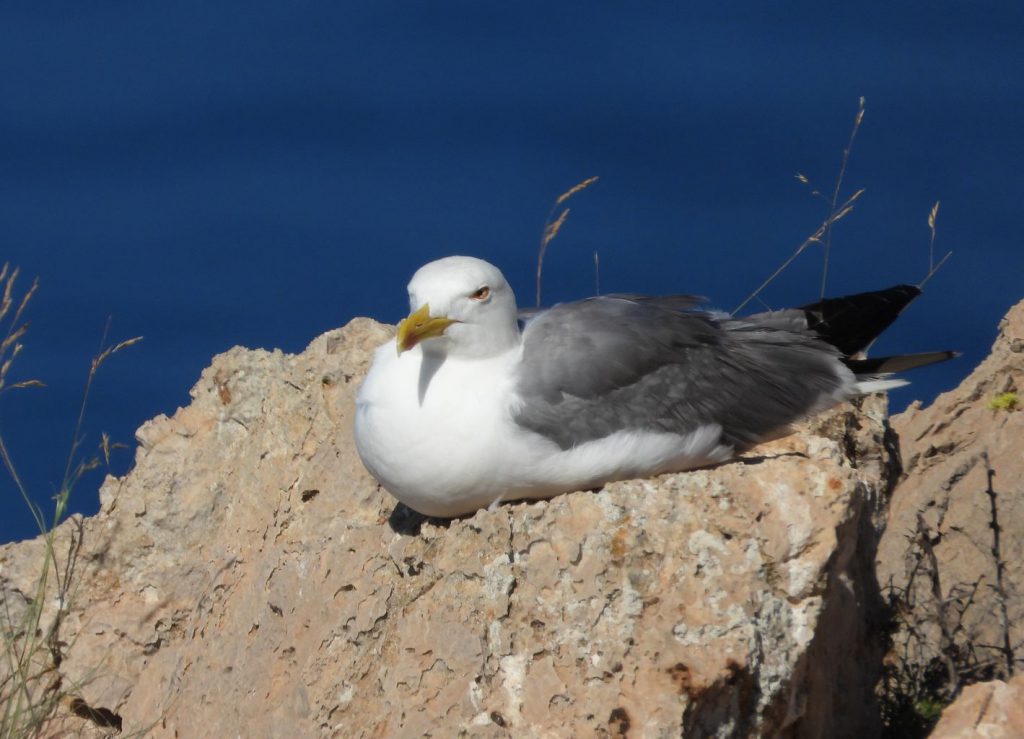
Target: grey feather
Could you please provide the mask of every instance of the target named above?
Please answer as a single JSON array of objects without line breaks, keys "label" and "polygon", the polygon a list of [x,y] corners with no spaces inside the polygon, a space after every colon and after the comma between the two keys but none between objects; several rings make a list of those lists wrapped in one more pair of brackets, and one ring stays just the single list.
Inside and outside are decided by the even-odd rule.
[{"label": "grey feather", "polygon": [[555,441],[563,449],[626,429],[686,434],[711,423],[722,426],[722,442],[738,448],[748,447],[814,409],[824,396],[831,396],[842,386],[839,351],[820,340],[787,311],[735,319],[688,309],[695,299],[651,299],[628,296],[606,296],[556,306],[532,318],[524,331],[524,352],[516,387],[524,402],[515,419],[519,424]]}]

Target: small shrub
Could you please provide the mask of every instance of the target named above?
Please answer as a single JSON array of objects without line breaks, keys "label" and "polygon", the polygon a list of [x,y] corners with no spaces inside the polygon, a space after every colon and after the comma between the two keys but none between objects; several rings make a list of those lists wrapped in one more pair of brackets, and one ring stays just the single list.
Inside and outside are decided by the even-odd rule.
[{"label": "small shrub", "polygon": [[1004,410],[1009,411],[1017,409],[1019,405],[1019,399],[1017,393],[1013,392],[1006,392],[995,396],[987,404],[987,408],[994,411]]}]

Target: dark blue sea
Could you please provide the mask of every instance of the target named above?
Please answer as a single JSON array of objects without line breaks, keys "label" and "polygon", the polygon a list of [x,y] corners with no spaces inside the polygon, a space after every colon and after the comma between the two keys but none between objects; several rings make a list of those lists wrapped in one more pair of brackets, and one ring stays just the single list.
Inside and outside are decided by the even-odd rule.
[{"label": "dark blue sea", "polygon": [[[875,349],[875,353],[960,348],[962,359],[914,373],[911,386],[891,394],[895,410],[953,388],[987,353],[1005,310],[1024,296],[1021,204],[1024,200],[1024,6],[1008,3],[699,3],[259,2],[5,3],[0,10],[0,259],[21,267],[21,288],[38,276],[41,287],[27,309],[31,327],[7,381],[38,378],[48,387],[0,394],[0,432],[32,496],[45,511],[60,484],[91,358],[105,341],[146,337],[102,367],[89,400],[79,455],[92,456],[104,431],[130,447],[139,424],[188,403],[188,391],[212,356],[235,345],[300,351],[317,335],[361,315],[393,322],[406,313],[405,283],[419,265],[445,254],[474,254],[499,264],[526,305],[531,304],[538,237],[555,196],[595,174],[601,181],[570,201],[571,214],[545,261],[545,303],[593,294],[597,252],[601,292],[697,293],[724,310],[735,307],[816,228],[826,214],[861,95],[867,108],[849,157],[841,193],[866,192],[832,232],[828,293],[841,294],[922,280],[929,262],[928,212],[941,199],[934,252],[954,255]],[[772,307],[810,302],[820,294],[823,250],[815,246],[761,296]],[[31,536],[36,527],[8,476],[0,481],[0,542]],[[73,511],[96,512],[102,471],[87,474],[71,499]],[[110,469],[122,475],[132,464],[133,449],[115,451]]]}]

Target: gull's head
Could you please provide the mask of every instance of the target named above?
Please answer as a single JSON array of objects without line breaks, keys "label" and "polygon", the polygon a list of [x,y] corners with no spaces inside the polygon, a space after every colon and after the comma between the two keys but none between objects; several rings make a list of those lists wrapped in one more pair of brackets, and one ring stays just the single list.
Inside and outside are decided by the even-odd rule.
[{"label": "gull's head", "polygon": [[415,273],[408,286],[411,314],[400,322],[396,341],[399,354],[421,343],[425,351],[439,350],[452,355],[484,357],[500,354],[519,342],[516,301],[511,288],[500,271],[488,262],[473,257],[451,256],[426,264]]}]

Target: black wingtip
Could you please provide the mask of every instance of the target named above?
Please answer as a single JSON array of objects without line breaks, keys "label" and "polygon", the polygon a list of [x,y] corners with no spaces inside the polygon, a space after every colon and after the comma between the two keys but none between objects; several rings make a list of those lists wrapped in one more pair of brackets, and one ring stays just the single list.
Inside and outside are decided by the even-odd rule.
[{"label": "black wingtip", "polygon": [[823,300],[800,307],[806,314],[808,327],[826,342],[834,346],[847,356],[852,356],[868,347],[898,316],[911,302],[921,294],[921,289],[912,285],[898,285],[886,289]]}]

